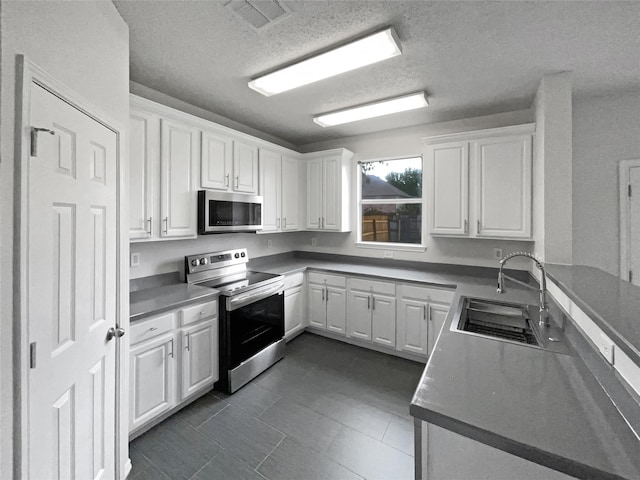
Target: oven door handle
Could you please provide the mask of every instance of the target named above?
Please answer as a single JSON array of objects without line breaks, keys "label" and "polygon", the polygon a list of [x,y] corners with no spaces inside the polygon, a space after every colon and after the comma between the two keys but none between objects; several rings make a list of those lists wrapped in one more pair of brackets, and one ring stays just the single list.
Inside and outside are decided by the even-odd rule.
[{"label": "oven door handle", "polygon": [[284,282],[277,282],[272,285],[266,286],[255,290],[244,295],[241,295],[227,299],[227,311],[233,311],[247,305],[266,298],[275,294],[282,293],[284,288]]}]

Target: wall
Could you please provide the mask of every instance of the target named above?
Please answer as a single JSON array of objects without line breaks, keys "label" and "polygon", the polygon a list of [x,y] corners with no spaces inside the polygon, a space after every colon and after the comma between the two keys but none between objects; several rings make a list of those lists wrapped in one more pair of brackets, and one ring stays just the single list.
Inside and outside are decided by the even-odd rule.
[{"label": "wall", "polygon": [[620,265],[619,204],[618,164],[619,160],[640,159],[640,92],[624,93],[575,99],[573,106],[573,263],[596,267],[618,277]]},{"label": "wall", "polygon": [[54,1],[3,1],[0,20],[2,39],[1,45],[0,142],[0,217],[3,221],[0,225],[0,268],[2,272],[0,290],[0,393],[1,400],[0,435],[0,478],[11,478],[14,462],[19,463],[12,449],[14,400],[12,350],[14,345],[13,318],[13,274],[14,152],[15,72],[16,54],[22,54],[125,126],[128,120],[128,105],[129,49],[128,28],[109,0],[92,2]]},{"label": "wall", "polygon": [[[522,110],[455,121],[411,127],[317,143],[303,146],[301,150],[306,152],[343,147],[355,152],[353,164],[359,160],[424,154],[426,149],[420,138],[429,136],[499,127],[534,122],[535,118],[533,110]],[[493,247],[502,248],[504,254],[519,250],[532,250],[533,242],[504,241],[448,238],[439,238],[427,236],[427,252],[416,252],[394,251],[394,258],[403,260],[488,266],[496,266],[497,262],[493,257]],[[355,247],[356,232],[344,234],[317,233],[317,247],[311,247],[311,241],[305,241],[299,249],[303,250],[366,256],[383,257],[384,248],[375,249]],[[354,185],[352,204],[352,219],[357,218],[357,199]],[[527,266],[526,260],[518,263],[515,259],[512,267]],[[425,184],[429,185],[428,177],[425,177]]]}]

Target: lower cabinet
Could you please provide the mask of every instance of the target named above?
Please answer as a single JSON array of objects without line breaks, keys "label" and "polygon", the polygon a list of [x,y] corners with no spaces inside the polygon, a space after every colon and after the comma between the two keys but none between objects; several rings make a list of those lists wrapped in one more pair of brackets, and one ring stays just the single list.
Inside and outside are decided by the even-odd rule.
[{"label": "lower cabinet", "polygon": [[[159,315],[131,324],[130,375],[130,414],[129,429],[131,435],[165,413],[178,408],[188,399],[212,386],[218,379],[218,333],[217,300]],[[186,321],[190,322],[185,326],[179,326]]]},{"label": "lower cabinet", "polygon": [[449,306],[455,293],[450,290],[419,286],[411,284],[403,284],[398,286],[397,331],[398,340],[397,345],[398,350],[409,352],[421,355],[430,355],[448,314]]},{"label": "lower cabinet", "polygon": [[362,278],[349,278],[347,336],[373,342],[384,346],[395,347],[396,343],[396,309],[395,284],[370,280]]},{"label": "lower cabinet", "polygon": [[326,274],[311,271],[308,275],[308,296],[309,300],[308,307],[309,326],[312,327],[325,330],[344,335],[346,331],[346,278],[341,276]]},{"label": "lower cabinet", "polygon": [[305,326],[304,317],[304,273],[296,273],[285,277],[284,296],[284,305],[285,339],[288,340],[292,338],[303,330]]}]

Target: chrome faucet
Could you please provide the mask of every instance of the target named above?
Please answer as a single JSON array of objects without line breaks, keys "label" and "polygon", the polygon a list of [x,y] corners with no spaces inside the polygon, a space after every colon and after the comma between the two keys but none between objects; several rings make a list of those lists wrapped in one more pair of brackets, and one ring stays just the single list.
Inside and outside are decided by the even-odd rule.
[{"label": "chrome faucet", "polygon": [[505,293],[506,291],[504,287],[505,283],[505,276],[503,272],[503,267],[509,259],[520,256],[526,257],[532,259],[537,267],[541,272],[542,278],[540,284],[539,299],[540,303],[539,310],[539,325],[544,326],[549,326],[549,314],[546,299],[546,276],[544,264],[529,252],[514,252],[507,255],[500,260],[500,266],[498,278],[498,287],[497,292],[501,294]]}]

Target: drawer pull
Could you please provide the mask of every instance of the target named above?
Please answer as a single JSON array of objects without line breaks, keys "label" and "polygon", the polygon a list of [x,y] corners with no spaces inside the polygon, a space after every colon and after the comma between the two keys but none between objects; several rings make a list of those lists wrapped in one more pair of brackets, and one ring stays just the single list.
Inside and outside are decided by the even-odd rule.
[{"label": "drawer pull", "polygon": [[157,330],[157,327],[152,327],[147,330],[149,331],[153,331]]}]

